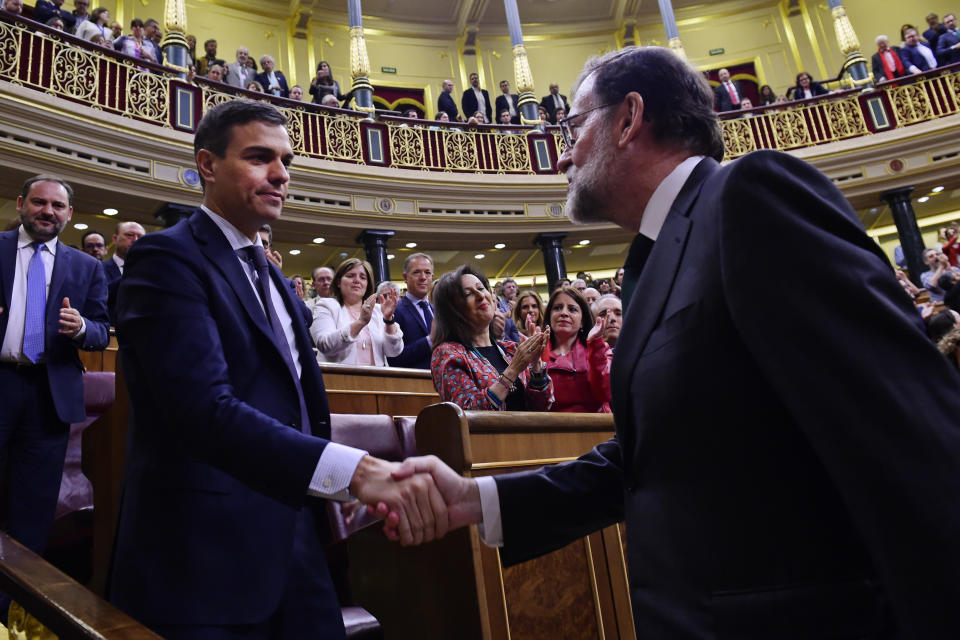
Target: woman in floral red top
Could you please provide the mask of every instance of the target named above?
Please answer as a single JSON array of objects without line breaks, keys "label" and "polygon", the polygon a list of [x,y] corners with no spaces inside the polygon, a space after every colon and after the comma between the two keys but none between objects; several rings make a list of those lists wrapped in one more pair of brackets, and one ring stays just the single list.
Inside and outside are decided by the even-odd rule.
[{"label": "woman in floral red top", "polygon": [[549,338],[549,329],[543,332],[537,330],[534,335],[520,343],[494,340],[490,327],[496,307],[487,278],[480,272],[465,264],[453,272],[447,273],[433,286],[432,299],[435,310],[432,338],[434,346],[431,363],[433,381],[442,401],[448,401],[470,410],[496,410],[529,411],[548,410],[553,399],[552,385],[540,356]]},{"label": "woman in floral red top", "polygon": [[544,319],[544,328],[551,331],[550,343],[543,357],[550,377],[554,385],[555,400],[550,411],[592,413],[610,413],[610,366],[609,347],[602,338],[602,322],[595,326],[590,308],[577,290],[570,287],[560,287],[554,291],[547,304]]}]

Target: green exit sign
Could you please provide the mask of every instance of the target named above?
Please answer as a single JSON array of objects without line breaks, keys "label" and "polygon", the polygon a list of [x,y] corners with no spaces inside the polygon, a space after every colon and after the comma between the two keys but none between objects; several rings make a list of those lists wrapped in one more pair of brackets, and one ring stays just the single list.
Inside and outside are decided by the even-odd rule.
[{"label": "green exit sign", "polygon": [[725,49],[723,48],[716,48],[714,49],[710,49],[709,51],[709,55],[712,56],[721,55],[725,53]]},{"label": "green exit sign", "polygon": [[398,70],[394,67],[381,66],[381,71],[384,73],[392,74],[396,74]]}]

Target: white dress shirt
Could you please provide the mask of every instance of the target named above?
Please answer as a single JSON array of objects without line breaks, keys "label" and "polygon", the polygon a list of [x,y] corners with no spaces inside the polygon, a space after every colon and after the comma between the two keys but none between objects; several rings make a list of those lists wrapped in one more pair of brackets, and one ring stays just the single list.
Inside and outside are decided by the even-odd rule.
[{"label": "white dress shirt", "polygon": [[117,266],[121,275],[123,275],[124,269],[125,259],[120,257],[115,253],[112,257],[112,259]]},{"label": "white dress shirt", "polygon": [[[481,112],[486,118],[486,108],[487,106],[482,91],[478,88],[472,88],[477,100],[477,111]],[[468,118],[474,114],[464,114]]]},{"label": "white dress shirt", "polygon": [[[27,289],[27,276],[30,262],[34,254],[34,249],[30,246],[34,241],[21,224],[18,231],[17,248],[14,277],[10,300],[10,307],[2,312],[8,314],[7,328],[0,346],[0,361],[30,363],[30,360],[23,355],[22,346],[24,336]],[[47,302],[49,303],[50,287],[56,257],[58,238],[54,238],[44,243],[46,248],[40,256],[44,266]],[[85,321],[81,316],[81,329],[73,339],[80,342],[85,335]],[[55,308],[60,308],[59,303]]]},{"label": "white dress shirt", "polygon": [[[361,459],[366,455],[366,451],[331,442],[324,449],[307,490],[308,494],[328,499],[341,501],[350,500],[349,484]],[[272,302],[285,336],[298,377],[302,375],[302,367],[293,329],[291,316],[287,310],[283,299],[275,284],[271,278],[268,285]],[[201,204],[202,209],[223,233],[235,253],[246,246],[256,245],[263,246],[259,234],[255,234],[255,242],[246,236],[228,221]],[[257,276],[255,266],[237,256],[261,309],[266,314],[256,286]]]},{"label": "white dress shirt", "polygon": [[[674,202],[696,166],[703,160],[705,156],[691,156],[682,162],[659,184],[645,207],[639,230],[641,234],[655,241]],[[478,527],[481,538],[488,546],[499,547],[503,545],[502,524],[497,486],[493,476],[483,476],[476,479],[480,496],[483,521]]]}]

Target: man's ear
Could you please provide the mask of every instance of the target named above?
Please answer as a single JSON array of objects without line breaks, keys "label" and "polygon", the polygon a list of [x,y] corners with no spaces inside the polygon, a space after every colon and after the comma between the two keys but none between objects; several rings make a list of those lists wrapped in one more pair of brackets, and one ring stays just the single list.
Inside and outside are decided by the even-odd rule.
[{"label": "man's ear", "polygon": [[643,117],[644,109],[644,104],[643,99],[638,92],[629,92],[624,99],[625,110],[621,107],[622,113],[618,122],[619,135],[618,138],[618,147],[623,148],[631,142],[639,135],[644,123]]},{"label": "man's ear", "polygon": [[218,159],[214,153],[206,149],[202,149],[197,152],[196,160],[198,171],[206,183],[210,183],[215,182],[214,178],[215,174],[215,166]]}]

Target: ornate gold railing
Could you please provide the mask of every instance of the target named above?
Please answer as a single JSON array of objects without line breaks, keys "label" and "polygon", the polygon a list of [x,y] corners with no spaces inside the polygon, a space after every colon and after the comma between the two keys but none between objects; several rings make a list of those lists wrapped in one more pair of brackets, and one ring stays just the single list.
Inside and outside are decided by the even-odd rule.
[{"label": "ornate gold railing", "polygon": [[727,160],[760,149],[790,150],[818,145],[854,137],[870,135],[954,114],[960,112],[960,64],[896,81],[884,83],[872,90],[862,91],[852,90],[827,96],[735,113],[724,113],[721,121]]},{"label": "ornate gold railing", "polygon": [[[323,108],[317,105],[256,94],[199,78],[189,82],[179,79],[176,71],[87,43],[24,18],[0,14],[0,79],[95,108],[164,127],[193,132],[206,109],[239,96],[272,102],[288,116],[292,145],[298,155],[332,161],[430,171],[505,174],[548,174],[557,172],[557,160],[565,146],[557,128],[551,127],[544,133],[529,127],[472,126],[412,120],[381,113],[374,119],[359,111]],[[822,97],[720,116],[728,160],[759,149],[792,150],[882,132],[954,114],[960,111],[960,64],[860,92],[853,90]]]}]

